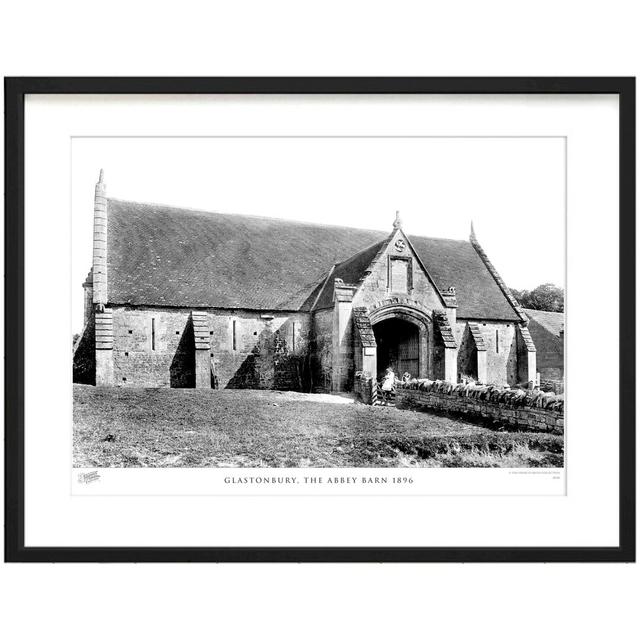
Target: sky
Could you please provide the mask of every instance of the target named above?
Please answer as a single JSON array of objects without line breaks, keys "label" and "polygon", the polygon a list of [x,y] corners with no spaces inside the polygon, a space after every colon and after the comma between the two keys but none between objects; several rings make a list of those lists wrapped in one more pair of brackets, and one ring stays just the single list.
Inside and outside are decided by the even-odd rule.
[{"label": "sky", "polygon": [[558,137],[459,138],[443,137],[241,137],[155,138],[88,137],[72,139],[72,308],[74,332],[82,329],[83,305],[82,284],[91,266],[94,186],[102,167],[109,197],[235,214],[246,214],[344,226],[390,231],[397,210],[400,214],[407,235],[468,239],[471,220],[482,246],[508,286],[523,290],[548,282],[565,287],[565,140]]}]

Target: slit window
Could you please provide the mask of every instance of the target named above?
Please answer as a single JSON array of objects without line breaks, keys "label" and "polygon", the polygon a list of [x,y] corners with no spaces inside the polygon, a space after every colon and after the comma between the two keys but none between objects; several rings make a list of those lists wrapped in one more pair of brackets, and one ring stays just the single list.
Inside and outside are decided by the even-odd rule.
[{"label": "slit window", "polygon": [[496,353],[499,353],[499,332],[497,329],[495,332],[495,345]]},{"label": "slit window", "polygon": [[232,350],[236,351],[237,349],[237,341],[236,324],[236,320],[232,320]]},{"label": "slit window", "polygon": [[155,318],[151,318],[151,350],[155,350],[156,346],[155,335]]},{"label": "slit window", "polygon": [[296,323],[294,322],[292,322],[292,351],[295,351],[295,341]]}]

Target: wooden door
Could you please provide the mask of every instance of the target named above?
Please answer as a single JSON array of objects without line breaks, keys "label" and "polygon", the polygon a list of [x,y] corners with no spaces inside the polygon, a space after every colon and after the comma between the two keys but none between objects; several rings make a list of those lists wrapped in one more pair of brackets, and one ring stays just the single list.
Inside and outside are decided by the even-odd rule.
[{"label": "wooden door", "polygon": [[398,347],[398,367],[397,374],[401,377],[406,371],[413,377],[419,377],[419,339],[418,330],[406,333],[399,342]]}]

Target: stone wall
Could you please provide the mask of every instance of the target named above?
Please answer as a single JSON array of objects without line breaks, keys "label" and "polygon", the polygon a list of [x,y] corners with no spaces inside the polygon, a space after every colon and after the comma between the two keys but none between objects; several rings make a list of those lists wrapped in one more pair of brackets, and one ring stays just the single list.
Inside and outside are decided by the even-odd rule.
[{"label": "stone wall", "polygon": [[[516,336],[516,325],[512,322],[488,321],[475,321],[479,326],[487,348],[487,380],[481,381],[489,384],[504,385],[506,384],[512,386],[520,382],[518,378],[518,358]],[[454,329],[459,348],[458,361],[458,374],[477,377],[477,371],[473,358],[478,356],[468,330],[468,320],[459,318]]]},{"label": "stone wall", "polygon": [[[221,388],[251,388],[304,389],[308,371],[309,321],[307,314],[263,313],[258,312],[206,310],[206,320],[209,328],[210,356],[216,376],[211,382]],[[195,383],[195,349],[189,309],[174,309],[113,307],[113,352],[115,384],[120,386],[155,387],[192,387]]]},{"label": "stone wall", "polygon": [[540,388],[544,391],[550,391],[557,394],[564,394],[565,386],[563,379],[558,379],[554,377],[545,378],[541,372]]},{"label": "stone wall", "polygon": [[562,434],[564,430],[564,411],[559,411],[535,407],[518,407],[470,397],[444,394],[437,392],[416,389],[398,388],[396,392],[396,407],[404,409],[430,410],[440,412],[462,415],[468,418],[489,420],[503,425],[508,428],[542,431]]},{"label": "stone wall", "polygon": [[[531,317],[528,326],[531,337],[537,349],[537,369],[543,379],[554,381],[562,381],[564,374],[564,333],[558,335],[554,333],[547,327],[538,322],[535,318]],[[562,314],[548,314],[552,316],[558,316],[562,319]],[[545,315],[543,311],[539,313]]]},{"label": "stone wall", "polygon": [[548,381],[563,382],[564,378],[563,368],[559,367],[548,367],[538,366],[538,371],[542,380]]},{"label": "stone wall", "polygon": [[311,341],[310,347],[311,357],[311,381],[313,390],[323,392],[330,392],[332,387],[332,369],[333,309],[317,311],[313,314]]}]

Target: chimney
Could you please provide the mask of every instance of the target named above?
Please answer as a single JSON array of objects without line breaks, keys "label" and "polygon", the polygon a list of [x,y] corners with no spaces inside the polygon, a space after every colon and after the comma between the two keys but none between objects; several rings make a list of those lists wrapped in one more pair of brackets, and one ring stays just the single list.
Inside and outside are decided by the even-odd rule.
[{"label": "chimney", "polygon": [[101,168],[98,182],[95,188],[94,211],[93,254],[93,304],[98,306],[98,310],[102,310],[107,301],[107,209],[106,186],[103,180],[104,174]]}]

